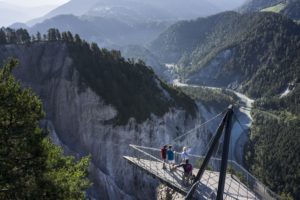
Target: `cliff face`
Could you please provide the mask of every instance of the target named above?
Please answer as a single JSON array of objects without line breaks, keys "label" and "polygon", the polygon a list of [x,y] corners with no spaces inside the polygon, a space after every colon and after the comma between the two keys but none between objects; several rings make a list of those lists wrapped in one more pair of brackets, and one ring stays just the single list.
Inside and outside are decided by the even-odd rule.
[{"label": "cliff face", "polygon": [[107,123],[107,121],[114,118],[119,112],[112,106],[105,103],[103,99],[88,87],[83,88],[79,86],[80,73],[73,67],[73,60],[69,55],[67,45],[60,43],[46,43],[41,42],[27,45],[4,45],[0,46],[0,60],[12,57],[18,58],[20,62],[20,66],[16,69],[15,74],[24,86],[30,87],[39,95],[43,102],[46,115],[45,124],[50,131],[50,134],[54,142],[64,147],[67,153],[78,156],[91,155],[92,161],[90,168],[90,178],[93,182],[93,187],[87,192],[96,199],[154,199],[157,182],[137,171],[122,159],[122,155],[131,155],[132,153],[128,146],[130,144],[138,144],[147,146],[160,147],[161,145],[171,141],[176,136],[192,128],[199,119],[186,116],[186,111],[175,108],[171,109],[161,117],[153,115],[148,119],[142,123],[136,123],[135,119],[130,119],[126,125],[118,126]]}]

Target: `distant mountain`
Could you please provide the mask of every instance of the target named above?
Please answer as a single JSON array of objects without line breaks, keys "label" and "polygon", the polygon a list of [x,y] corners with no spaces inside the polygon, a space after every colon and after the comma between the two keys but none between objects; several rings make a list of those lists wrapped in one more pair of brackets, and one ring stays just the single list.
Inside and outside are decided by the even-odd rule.
[{"label": "distant mountain", "polygon": [[3,26],[8,26],[16,22],[25,22],[32,19],[37,17],[43,15],[55,7],[51,5],[47,6],[35,7],[26,7],[18,6],[13,4],[5,3],[0,1],[0,11],[1,15],[0,22],[0,27]]},{"label": "distant mountain", "polygon": [[84,14],[86,12],[91,8],[92,8],[95,3],[99,1],[100,0],[85,0],[84,3],[80,0],[72,0],[54,9],[45,15],[41,17],[34,19],[26,23],[30,26],[43,21],[50,18],[54,17],[58,15],[69,15],[67,14],[75,15],[79,16]]},{"label": "distant mountain", "polygon": [[191,18],[200,16],[204,16],[215,13],[219,11],[216,7],[205,0],[197,1],[199,0],[189,0],[184,2],[179,0],[170,0],[162,1],[152,0],[154,1],[146,0],[141,1],[139,0],[88,0],[83,2],[79,0],[71,0],[71,1],[57,8],[50,12],[46,15],[38,19],[29,22],[29,25],[32,25],[58,15],[72,14],[77,16],[86,15],[90,15],[103,17],[114,18],[120,20],[125,20],[129,23],[130,22],[139,22],[147,20],[171,20]]},{"label": "distant mountain", "polygon": [[[36,34],[37,32],[46,33],[49,28],[57,28],[62,31],[70,31],[74,33],[78,33],[81,37],[88,41],[92,42],[96,42],[102,46],[107,47],[116,46],[122,46],[130,44],[137,44],[142,45],[154,39],[164,30],[171,24],[167,22],[147,22],[139,24],[130,25],[120,20],[113,18],[107,18],[96,16],[80,16],[82,17],[71,15],[60,15],[44,21],[33,26],[28,29],[31,34]],[[24,26],[19,25],[20,28]]]},{"label": "distant mountain", "polygon": [[[207,1],[190,0],[185,2],[179,0],[153,1],[147,0],[143,1],[133,0],[89,0],[84,2],[77,0],[73,0],[55,9],[43,17],[29,23],[30,25],[35,24],[28,30],[33,34],[38,31],[43,33],[50,28],[57,28],[63,31],[69,30],[75,33],[79,33],[85,40],[97,42],[103,46],[107,47],[117,45],[122,46],[130,44],[134,44],[143,45],[155,38],[172,23],[180,19],[187,19],[199,16],[205,16],[216,12],[219,10]],[[15,24],[13,28],[25,28],[24,24]]]},{"label": "distant mountain", "polygon": [[[85,39],[89,41],[94,41],[104,46],[108,47],[118,45],[118,46],[135,45],[144,45],[154,39],[171,24],[179,20],[188,19],[192,19],[197,17],[210,15],[226,9],[234,7],[233,3],[223,6],[228,0],[210,2],[206,0],[189,0],[185,1],[177,0],[166,0],[162,1],[158,0],[90,0],[83,2],[79,0],[72,0],[67,3],[55,9],[44,16],[27,23],[30,26],[29,31],[33,34],[38,31],[43,33],[50,28],[58,28],[63,31],[68,30],[78,33]],[[25,24],[14,24],[13,28],[25,28]]]},{"label": "distant mountain", "polygon": [[221,10],[236,10],[234,9],[238,8],[244,4],[247,0],[210,0],[210,4],[211,3]]},{"label": "distant mountain", "polygon": [[286,88],[289,82],[298,81],[300,76],[298,68],[300,49],[300,26],[284,17],[280,15],[271,13],[260,13],[240,14],[233,12],[226,12],[206,18],[202,18],[192,21],[183,21],[172,26],[153,42],[149,48],[164,63],[177,63],[181,69],[181,73],[188,82],[196,84],[215,86],[238,88],[247,93],[253,97],[278,94]]}]

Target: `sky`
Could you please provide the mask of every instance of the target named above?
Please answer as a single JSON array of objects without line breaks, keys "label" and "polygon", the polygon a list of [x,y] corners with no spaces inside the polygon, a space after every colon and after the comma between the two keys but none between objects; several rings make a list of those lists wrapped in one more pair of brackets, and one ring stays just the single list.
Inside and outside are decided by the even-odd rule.
[{"label": "sky", "polygon": [[[0,0],[0,11],[1,15],[0,20],[0,26],[8,26],[16,22],[20,22],[25,23],[32,19],[38,18],[43,16],[55,8],[70,1],[71,0]],[[232,7],[232,5],[236,5],[240,4],[246,0],[206,0],[223,7],[226,8],[226,6]],[[81,1],[84,3],[84,0]]]},{"label": "sky", "polygon": [[59,6],[69,1],[70,0],[46,0],[48,1],[42,0],[0,0],[0,11],[1,15],[0,20],[0,27],[5,26],[9,26],[16,22],[20,22],[24,23],[29,21],[29,20],[37,18],[42,16],[46,14],[50,11]]},{"label": "sky", "polygon": [[24,7],[36,7],[50,5],[60,5],[65,3],[69,1],[70,0],[49,0],[45,1],[41,0],[25,0],[27,1],[21,0],[0,0],[0,2],[3,2],[12,4]]}]

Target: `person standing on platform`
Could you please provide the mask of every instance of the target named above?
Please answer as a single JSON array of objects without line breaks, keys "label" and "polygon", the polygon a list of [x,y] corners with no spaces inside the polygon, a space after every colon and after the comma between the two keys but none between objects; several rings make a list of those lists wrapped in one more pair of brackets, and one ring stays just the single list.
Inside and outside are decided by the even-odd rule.
[{"label": "person standing on platform", "polygon": [[163,169],[166,169],[166,165],[165,165],[167,157],[167,145],[164,145],[161,150],[161,157],[163,161]]},{"label": "person standing on platform", "polygon": [[173,158],[175,158],[174,154],[175,154],[173,150],[171,145],[169,145],[169,149],[167,151],[167,157],[170,169],[171,171],[175,165],[175,159]]},{"label": "person standing on platform", "polygon": [[189,160],[190,157],[189,152],[192,150],[190,148],[184,147],[183,148],[181,155],[181,162],[184,163],[185,163],[186,160]]}]

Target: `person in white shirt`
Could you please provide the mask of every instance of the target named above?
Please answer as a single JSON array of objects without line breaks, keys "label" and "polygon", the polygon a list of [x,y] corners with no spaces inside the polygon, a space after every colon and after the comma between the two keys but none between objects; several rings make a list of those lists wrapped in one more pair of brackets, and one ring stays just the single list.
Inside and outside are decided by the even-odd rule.
[{"label": "person in white shirt", "polygon": [[189,160],[190,156],[189,153],[191,149],[186,147],[183,147],[183,149],[181,155],[182,162],[186,162],[184,161]]}]

